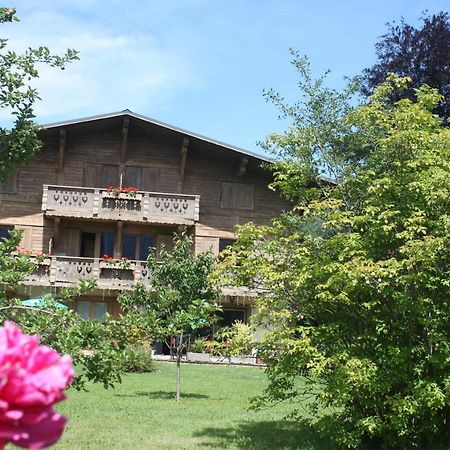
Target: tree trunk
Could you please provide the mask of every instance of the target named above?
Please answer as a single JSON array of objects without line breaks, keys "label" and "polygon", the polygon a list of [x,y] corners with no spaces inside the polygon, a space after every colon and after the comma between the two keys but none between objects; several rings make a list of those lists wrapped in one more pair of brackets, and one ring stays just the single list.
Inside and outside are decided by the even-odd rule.
[{"label": "tree trunk", "polygon": [[176,348],[177,363],[176,384],[176,401],[179,402],[180,400],[180,379],[181,359],[183,347],[183,333],[181,333],[180,338],[180,340]]},{"label": "tree trunk", "polygon": [[180,350],[179,352],[177,348],[177,364],[176,381],[176,401],[179,402],[180,400],[180,377],[181,357],[181,352]]}]

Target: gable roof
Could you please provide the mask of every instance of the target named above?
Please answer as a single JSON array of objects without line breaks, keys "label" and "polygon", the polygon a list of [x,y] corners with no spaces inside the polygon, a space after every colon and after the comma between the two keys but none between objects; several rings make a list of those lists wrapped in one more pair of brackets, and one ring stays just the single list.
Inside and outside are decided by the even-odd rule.
[{"label": "gable roof", "polygon": [[140,114],[135,113],[128,109],[121,111],[86,117],[42,125],[44,129],[48,129],[87,122],[124,116],[129,116],[142,121],[170,130],[177,132],[186,136],[194,138],[205,142],[210,143],[240,154],[252,157],[265,162],[273,162],[273,160],[267,157],[220,141],[180,128],[154,119]]}]

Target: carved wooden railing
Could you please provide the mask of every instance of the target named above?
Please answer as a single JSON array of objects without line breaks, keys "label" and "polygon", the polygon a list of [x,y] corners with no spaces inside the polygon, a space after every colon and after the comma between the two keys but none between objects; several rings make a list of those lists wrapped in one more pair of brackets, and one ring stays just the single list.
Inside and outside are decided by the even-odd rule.
[{"label": "carved wooden railing", "polygon": [[25,280],[24,284],[31,285],[52,285],[60,287],[76,285],[80,279],[95,279],[98,288],[116,290],[127,290],[132,289],[134,283],[140,282],[148,286],[151,284],[151,273],[145,261],[128,261],[125,263],[120,263],[108,262],[98,258],[86,258],[66,256],[52,256],[39,261],[33,273]]},{"label": "carved wooden railing", "polygon": [[43,190],[42,209],[47,216],[87,218],[93,218],[139,222],[179,224],[192,224],[199,219],[199,205],[200,197],[196,195],[175,194],[139,191],[134,194],[121,193],[116,196],[105,189],[49,185],[44,185]]}]

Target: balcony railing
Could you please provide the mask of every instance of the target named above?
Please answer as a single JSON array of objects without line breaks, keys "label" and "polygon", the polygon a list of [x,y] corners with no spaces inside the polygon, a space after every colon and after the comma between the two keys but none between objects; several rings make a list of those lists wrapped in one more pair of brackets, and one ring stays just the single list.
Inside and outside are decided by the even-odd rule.
[{"label": "balcony railing", "polygon": [[118,220],[138,222],[190,225],[199,220],[199,205],[200,197],[196,195],[175,194],[139,191],[132,195],[125,193],[115,195],[102,188],[92,188],[50,185],[44,185],[43,192],[42,209],[47,216],[82,218],[96,218],[106,220]]},{"label": "balcony railing", "polygon": [[151,281],[151,273],[145,261],[131,261],[117,263],[113,261],[109,262],[98,258],[88,258],[65,256],[51,256],[37,262],[37,266],[33,272],[24,282],[24,284],[31,285],[47,286],[68,287],[76,285],[80,279],[94,279],[99,289],[120,290],[127,290],[132,289],[134,283],[139,282],[150,287]]}]

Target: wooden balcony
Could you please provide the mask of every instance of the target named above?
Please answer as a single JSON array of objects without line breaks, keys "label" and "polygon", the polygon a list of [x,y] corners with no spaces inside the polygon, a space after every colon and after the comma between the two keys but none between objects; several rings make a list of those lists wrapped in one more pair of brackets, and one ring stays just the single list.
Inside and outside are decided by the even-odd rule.
[{"label": "wooden balcony", "polygon": [[106,189],[49,185],[44,185],[43,189],[42,210],[46,216],[127,221],[141,223],[192,225],[199,219],[199,205],[200,197],[196,195],[190,195],[139,191],[134,195],[123,193],[114,195]]},{"label": "wooden balcony", "polygon": [[23,282],[27,285],[44,286],[68,287],[76,285],[80,279],[95,279],[98,289],[117,290],[128,290],[132,289],[134,283],[140,282],[148,286],[151,284],[151,273],[147,266],[145,261],[112,262],[97,258],[86,258],[66,256],[51,256],[37,262],[36,270]]}]

